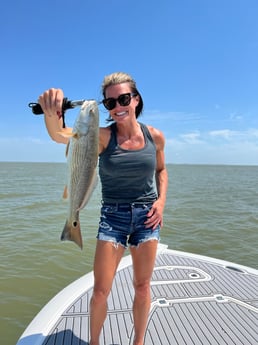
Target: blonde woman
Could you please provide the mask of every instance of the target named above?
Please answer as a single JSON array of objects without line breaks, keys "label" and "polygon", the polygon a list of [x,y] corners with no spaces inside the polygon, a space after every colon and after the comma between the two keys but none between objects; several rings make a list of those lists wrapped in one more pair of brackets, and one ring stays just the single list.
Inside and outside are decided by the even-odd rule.
[{"label": "blonde woman", "polygon": [[[153,127],[142,124],[138,120],[143,108],[143,101],[134,81],[129,74],[118,72],[105,77],[102,86],[103,99],[102,103],[109,112],[110,126],[100,128],[99,135],[99,171],[102,187],[102,203],[94,263],[94,288],[90,306],[90,345],[99,345],[100,333],[107,314],[107,300],[117,268],[126,248],[129,247],[133,263],[133,284],[135,291],[133,306],[133,313],[135,336],[134,345],[143,345],[151,300],[150,291],[150,282],[154,266],[160,231],[163,224],[163,212],[165,205],[167,186],[167,174],[164,156],[164,148],[165,142],[163,134]],[[59,133],[63,131],[72,131],[68,128],[62,128],[61,107],[64,95],[62,89],[48,89],[39,98],[39,102],[44,112],[46,125],[49,134],[54,141],[66,144],[68,140]]]}]

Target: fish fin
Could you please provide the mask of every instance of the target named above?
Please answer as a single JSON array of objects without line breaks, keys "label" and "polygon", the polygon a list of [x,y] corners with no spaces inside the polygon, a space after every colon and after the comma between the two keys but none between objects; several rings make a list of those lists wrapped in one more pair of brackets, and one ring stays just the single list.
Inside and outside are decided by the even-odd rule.
[{"label": "fish fin", "polygon": [[91,182],[90,187],[87,191],[81,204],[77,210],[78,211],[79,211],[85,207],[91,196],[93,192],[97,185],[98,181],[98,178],[96,170],[92,178],[92,184]]},{"label": "fish fin", "polygon": [[79,137],[77,133],[70,132],[66,132],[61,131],[57,132],[57,133],[65,138],[70,138],[68,139],[73,138],[78,139],[78,137]]},{"label": "fish fin", "polygon": [[83,243],[80,226],[80,222],[79,221],[75,221],[73,224],[69,224],[67,220],[66,222],[63,231],[61,235],[61,241],[69,240],[70,241],[74,241],[82,250],[83,248]]},{"label": "fish fin", "polygon": [[63,193],[63,199],[67,199],[68,197],[68,189],[67,185],[65,185]]},{"label": "fish fin", "polygon": [[70,145],[70,141],[69,141],[66,146],[65,156],[67,159],[69,150]]}]

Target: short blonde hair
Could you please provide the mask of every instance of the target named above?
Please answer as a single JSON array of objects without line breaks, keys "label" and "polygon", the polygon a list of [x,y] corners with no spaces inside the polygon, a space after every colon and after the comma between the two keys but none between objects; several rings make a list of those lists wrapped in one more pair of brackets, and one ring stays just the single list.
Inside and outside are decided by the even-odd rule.
[{"label": "short blonde hair", "polygon": [[131,90],[131,92],[139,96],[139,102],[135,109],[136,119],[142,113],[143,109],[143,101],[141,95],[137,89],[135,80],[128,74],[123,72],[116,72],[109,75],[105,76],[103,81],[102,84],[102,92],[104,99],[105,97],[105,93],[108,86],[124,83],[129,83]]}]

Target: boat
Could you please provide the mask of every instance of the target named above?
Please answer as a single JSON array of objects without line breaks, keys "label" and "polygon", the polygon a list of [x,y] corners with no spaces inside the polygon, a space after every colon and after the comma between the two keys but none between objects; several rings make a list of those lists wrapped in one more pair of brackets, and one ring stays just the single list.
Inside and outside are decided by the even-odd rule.
[{"label": "boat", "polygon": [[[230,262],[204,256],[169,249],[165,244],[159,244],[151,285],[152,300],[145,337],[145,345],[170,345],[174,344],[183,345],[217,345],[258,345],[258,270]],[[89,303],[93,287],[93,272],[90,272],[69,285],[56,295],[39,313],[28,326],[18,341],[16,345],[89,345]],[[131,256],[127,255],[121,260],[108,301],[108,314],[101,333],[100,344],[107,345],[132,345],[134,336],[132,309],[133,296],[134,292],[132,284],[132,263]]]}]

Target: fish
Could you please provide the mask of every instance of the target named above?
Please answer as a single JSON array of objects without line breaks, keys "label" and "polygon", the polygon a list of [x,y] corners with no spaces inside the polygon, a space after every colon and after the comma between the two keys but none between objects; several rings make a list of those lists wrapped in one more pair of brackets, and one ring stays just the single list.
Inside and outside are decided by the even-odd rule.
[{"label": "fish", "polygon": [[72,134],[63,133],[62,135],[71,137],[67,146],[67,164],[68,168],[67,185],[65,189],[63,197],[68,199],[68,212],[67,217],[61,236],[62,241],[67,240],[74,241],[82,250],[83,246],[79,214],[82,209],[86,206],[97,184],[97,170],[99,143],[99,114],[97,102],[94,100],[86,100],[82,105],[79,113],[73,127]]}]

